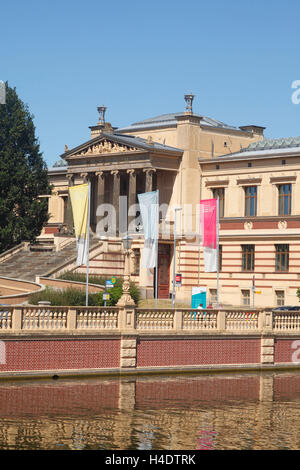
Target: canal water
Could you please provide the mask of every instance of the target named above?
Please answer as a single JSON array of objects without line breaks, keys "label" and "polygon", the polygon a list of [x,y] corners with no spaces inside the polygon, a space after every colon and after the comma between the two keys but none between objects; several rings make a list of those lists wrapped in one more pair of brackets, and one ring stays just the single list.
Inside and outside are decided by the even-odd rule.
[{"label": "canal water", "polygon": [[0,381],[0,450],[68,450],[72,449],[119,450],[194,450],[198,449],[213,450],[298,450],[300,446],[300,373],[289,372],[281,373],[264,373],[150,376],[118,378],[53,379],[29,381]]}]

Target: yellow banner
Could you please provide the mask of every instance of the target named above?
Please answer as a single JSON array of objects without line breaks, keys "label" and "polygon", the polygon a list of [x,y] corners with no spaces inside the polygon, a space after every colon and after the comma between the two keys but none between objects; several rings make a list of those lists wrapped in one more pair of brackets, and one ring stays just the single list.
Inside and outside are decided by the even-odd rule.
[{"label": "yellow banner", "polygon": [[72,207],[74,224],[76,238],[87,238],[87,231],[88,209],[88,184],[82,184],[80,185],[73,186],[69,188],[70,199]]}]

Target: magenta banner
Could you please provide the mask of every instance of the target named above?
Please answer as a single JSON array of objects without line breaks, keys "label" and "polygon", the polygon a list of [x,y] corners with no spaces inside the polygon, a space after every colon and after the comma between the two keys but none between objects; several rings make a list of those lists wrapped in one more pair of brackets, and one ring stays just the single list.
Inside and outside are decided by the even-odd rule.
[{"label": "magenta banner", "polygon": [[204,260],[204,272],[216,272],[218,268],[217,251],[217,199],[210,199],[208,200],[200,200],[200,212],[201,232],[203,248]]},{"label": "magenta banner", "polygon": [[211,248],[216,249],[217,245],[217,199],[209,199],[207,200],[201,200],[200,203],[201,232],[203,246]]}]

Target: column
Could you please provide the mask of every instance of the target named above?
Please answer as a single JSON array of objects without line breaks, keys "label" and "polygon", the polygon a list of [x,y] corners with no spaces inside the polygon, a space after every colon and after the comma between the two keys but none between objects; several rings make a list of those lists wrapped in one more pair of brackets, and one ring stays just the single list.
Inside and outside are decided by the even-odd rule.
[{"label": "column", "polygon": [[95,202],[95,232],[97,228],[97,225],[101,220],[103,216],[97,215],[97,211],[98,207],[104,204],[105,198],[104,200],[105,182],[105,178],[103,170],[95,173],[96,181]]},{"label": "column", "polygon": [[[67,234],[73,234],[74,232],[73,222],[73,218],[71,202],[69,192],[68,193],[67,206],[65,210],[64,217],[64,225],[66,229]],[[68,187],[70,187],[74,186],[74,175],[72,174],[67,174],[68,183]]]},{"label": "column", "polygon": [[153,187],[153,174],[156,170],[152,168],[148,168],[150,169],[144,169],[145,173],[146,173],[145,188],[145,192],[151,192]]},{"label": "column", "polygon": [[115,210],[116,216],[116,225],[115,229],[116,235],[117,237],[119,234],[119,207],[120,187],[120,174],[118,170],[114,170],[110,172],[113,176],[113,205]]},{"label": "column", "polygon": [[[136,204],[136,171],[132,169],[126,171],[129,175],[129,183],[128,202],[128,210],[133,206]],[[133,221],[134,221],[135,217],[135,212],[132,207],[131,211],[131,215],[128,216],[128,228]]]},{"label": "column", "polygon": [[83,180],[83,184],[86,184],[88,181],[88,174],[86,171],[85,173],[81,173],[80,176],[81,176]]}]

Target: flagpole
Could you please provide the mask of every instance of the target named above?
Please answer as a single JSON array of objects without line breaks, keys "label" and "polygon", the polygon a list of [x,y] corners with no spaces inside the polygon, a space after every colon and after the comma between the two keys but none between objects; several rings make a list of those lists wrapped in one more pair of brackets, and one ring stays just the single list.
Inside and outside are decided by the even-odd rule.
[{"label": "flagpole", "polygon": [[91,183],[89,180],[88,185],[88,194],[87,221],[87,252],[86,271],[86,307],[88,307],[88,295],[89,275],[89,257],[90,237],[90,205],[91,187]]},{"label": "flagpole", "polygon": [[217,308],[219,308],[219,196],[217,199],[217,210],[216,219],[217,225],[216,229],[217,233],[217,261],[216,259],[217,263]]},{"label": "flagpole", "polygon": [[158,248],[159,230],[159,190],[157,190],[157,233],[156,252],[156,260],[155,279],[155,305],[157,309],[158,293]]}]

